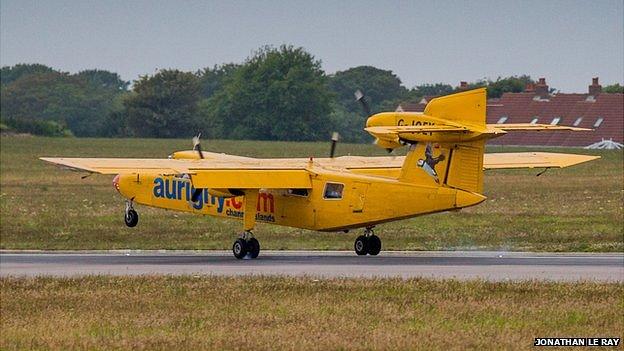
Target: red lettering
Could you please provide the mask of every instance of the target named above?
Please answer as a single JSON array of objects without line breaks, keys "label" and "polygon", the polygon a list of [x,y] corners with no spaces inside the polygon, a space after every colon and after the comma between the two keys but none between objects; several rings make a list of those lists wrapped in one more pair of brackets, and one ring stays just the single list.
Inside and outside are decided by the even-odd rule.
[{"label": "red lettering", "polygon": [[235,199],[237,198],[231,198],[231,200],[230,200],[233,207],[238,210],[242,208],[243,204],[242,202],[239,202]]},{"label": "red lettering", "polygon": [[263,208],[263,212],[268,212],[267,209],[269,209],[270,213],[274,213],[274,198],[272,194],[266,193],[259,193],[258,196],[257,207],[257,211],[260,211],[261,206],[261,201],[262,199]]}]

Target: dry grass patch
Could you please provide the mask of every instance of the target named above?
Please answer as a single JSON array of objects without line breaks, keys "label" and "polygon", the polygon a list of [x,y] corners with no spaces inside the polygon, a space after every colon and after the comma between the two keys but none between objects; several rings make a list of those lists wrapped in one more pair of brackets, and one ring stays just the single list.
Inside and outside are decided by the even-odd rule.
[{"label": "dry grass patch", "polygon": [[622,337],[624,326],[623,284],[575,283],[453,281],[382,279],[335,279],[244,277],[91,277],[70,279],[50,278],[20,279],[0,278],[1,333],[0,349],[326,349],[456,349],[469,348],[524,349],[531,348],[534,337],[575,336],[599,336]]}]

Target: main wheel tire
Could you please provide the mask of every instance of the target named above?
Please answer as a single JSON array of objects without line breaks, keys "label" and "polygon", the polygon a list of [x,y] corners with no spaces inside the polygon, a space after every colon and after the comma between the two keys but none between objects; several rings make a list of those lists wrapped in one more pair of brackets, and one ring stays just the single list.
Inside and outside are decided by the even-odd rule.
[{"label": "main wheel tire", "polygon": [[373,235],[368,238],[368,253],[373,256],[378,255],[381,249],[381,241],[379,237],[375,235]]},{"label": "main wheel tire", "polygon": [[362,235],[357,237],[354,243],[354,248],[357,255],[366,255],[368,250],[368,241],[366,237]]},{"label": "main wheel tire", "polygon": [[234,255],[237,259],[241,259],[245,257],[248,251],[248,247],[247,243],[244,239],[240,238],[234,242],[232,250]]},{"label": "main wheel tire", "polygon": [[124,217],[125,224],[129,227],[135,227],[137,224],[139,219],[138,214],[135,210],[131,209],[129,210],[128,210]]},{"label": "main wheel tire", "polygon": [[260,252],[260,246],[259,241],[255,238],[252,237],[247,243],[248,247],[248,250],[250,254],[251,258],[257,258]]}]

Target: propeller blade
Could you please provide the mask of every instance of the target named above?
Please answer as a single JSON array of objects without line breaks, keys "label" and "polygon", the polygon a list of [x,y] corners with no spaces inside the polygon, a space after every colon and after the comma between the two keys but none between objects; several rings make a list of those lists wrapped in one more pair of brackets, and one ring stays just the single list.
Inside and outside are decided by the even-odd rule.
[{"label": "propeller blade", "polygon": [[371,116],[372,115],[370,107],[368,104],[364,95],[360,90],[357,90],[354,94],[357,102],[358,101],[361,104],[363,109],[367,116]]},{"label": "propeller blade", "polygon": [[333,132],[331,140],[330,158],[333,158],[335,154],[336,145],[339,139],[339,133],[337,132]]},{"label": "propeller blade", "polygon": [[197,134],[199,135],[193,137],[193,150],[197,151],[201,159],[204,159],[204,156],[201,149],[200,136],[201,138],[201,132]]}]

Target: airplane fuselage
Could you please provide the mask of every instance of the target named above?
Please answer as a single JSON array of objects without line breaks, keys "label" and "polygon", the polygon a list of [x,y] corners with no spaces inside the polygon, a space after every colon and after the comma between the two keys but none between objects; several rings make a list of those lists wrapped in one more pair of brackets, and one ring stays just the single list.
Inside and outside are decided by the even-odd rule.
[{"label": "airplane fuselage", "polygon": [[[257,199],[255,220],[259,222],[320,231],[332,231],[371,226],[377,224],[424,214],[457,209],[478,204],[486,198],[483,196],[433,184],[419,185],[400,182],[393,178],[366,174],[349,174],[328,171],[318,174],[312,179],[312,189],[260,190]],[[195,202],[191,200],[194,190],[188,177],[166,176],[155,174],[122,175],[116,179],[116,187],[123,196],[139,204],[160,208],[226,218],[243,220],[245,196],[227,197],[215,195],[208,189],[202,189]],[[341,191],[339,193],[330,191],[335,188]],[[375,170],[376,173],[385,173],[381,170]],[[393,169],[385,172],[394,173]]]}]

